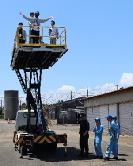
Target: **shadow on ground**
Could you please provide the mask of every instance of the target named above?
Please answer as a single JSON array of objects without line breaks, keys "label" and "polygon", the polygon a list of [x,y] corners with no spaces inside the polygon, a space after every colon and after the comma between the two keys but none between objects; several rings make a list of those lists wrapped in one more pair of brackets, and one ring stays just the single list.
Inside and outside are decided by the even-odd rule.
[{"label": "shadow on ground", "polygon": [[[95,158],[95,154],[91,153],[89,153],[88,157],[84,157],[82,158],[78,156],[80,154],[80,150],[73,147],[67,147],[67,154],[65,154],[65,148],[63,147],[59,147],[55,150],[57,151],[51,151],[48,149],[43,150],[41,149],[37,149],[36,152],[35,152],[31,154],[32,153],[27,153],[25,158],[25,156],[24,155],[24,159],[30,160],[34,160],[34,158],[40,159],[41,161],[52,162],[56,162],[69,161],[76,160],[74,161],[81,160],[93,160]],[[129,156],[125,154],[119,154],[118,157],[119,159],[117,160],[110,158],[110,160],[106,162],[115,161],[128,161],[124,158],[121,158],[121,156]],[[104,158],[103,161],[104,162],[105,162]]]},{"label": "shadow on ground", "polygon": [[118,160],[112,159],[110,158],[108,161],[104,160],[102,161],[104,162],[108,162],[113,161],[117,162],[118,161],[127,161],[127,160],[123,158],[119,158]]},{"label": "shadow on ground", "polygon": [[[84,157],[82,158],[78,156],[80,152],[80,150],[73,147],[67,147],[67,156],[65,153],[65,149],[62,147],[60,147],[56,149],[57,150],[53,152],[53,151],[46,150],[44,151],[40,150],[40,149],[32,154],[27,154],[27,156],[29,156],[28,160],[34,160],[34,158],[37,158],[41,160],[41,161],[52,162],[66,161],[77,160],[90,160],[94,159],[95,155],[93,153],[89,153],[88,157]],[[24,157],[25,159],[25,156]]]},{"label": "shadow on ground", "polygon": [[126,154],[118,154],[118,156],[129,156]]}]

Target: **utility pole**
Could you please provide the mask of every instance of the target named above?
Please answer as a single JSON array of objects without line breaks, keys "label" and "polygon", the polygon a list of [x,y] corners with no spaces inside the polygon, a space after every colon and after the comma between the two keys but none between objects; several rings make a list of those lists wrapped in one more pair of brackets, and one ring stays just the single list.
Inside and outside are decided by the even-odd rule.
[{"label": "utility pole", "polygon": [[87,88],[87,98],[88,96],[88,86]]},{"label": "utility pole", "polygon": [[71,101],[72,99],[72,90],[71,92]]},{"label": "utility pole", "polygon": [[2,108],[2,98],[1,100],[1,110]]},{"label": "utility pole", "polygon": [[20,111],[21,109],[21,98],[20,100]]}]

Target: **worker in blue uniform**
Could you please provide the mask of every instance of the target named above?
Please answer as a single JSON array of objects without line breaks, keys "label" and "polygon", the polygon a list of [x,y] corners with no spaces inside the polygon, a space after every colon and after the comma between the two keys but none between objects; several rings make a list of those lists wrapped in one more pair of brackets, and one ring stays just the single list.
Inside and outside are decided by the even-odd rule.
[{"label": "worker in blue uniform", "polygon": [[[117,142],[117,155],[118,153],[118,141],[120,132],[119,124],[118,124],[117,120],[117,116],[112,116],[112,118],[117,128],[117,137],[118,139],[116,140]],[[114,148],[114,147],[113,146],[113,148]]]},{"label": "worker in blue uniform", "polygon": [[101,147],[102,137],[103,129],[103,125],[101,125],[100,118],[98,117],[96,118],[95,119],[96,125],[93,129],[93,132],[95,132],[94,144],[96,156],[94,157],[97,158],[102,159],[103,157],[102,148]]},{"label": "worker in blue uniform", "polygon": [[[82,115],[82,119],[80,125],[80,132],[79,130],[80,138],[80,148],[81,150],[79,156],[82,157],[88,157],[88,143],[89,133],[88,133],[90,128],[89,123],[87,120],[86,114],[84,112]],[[85,149],[85,154],[84,152]]]},{"label": "worker in blue uniform", "polygon": [[112,158],[118,160],[117,151],[117,147],[118,133],[117,135],[118,130],[114,121],[111,115],[107,115],[106,117],[107,119],[110,123],[110,129],[109,130],[110,134],[108,146],[105,154],[105,160],[109,160],[110,154],[112,150],[114,157]]}]

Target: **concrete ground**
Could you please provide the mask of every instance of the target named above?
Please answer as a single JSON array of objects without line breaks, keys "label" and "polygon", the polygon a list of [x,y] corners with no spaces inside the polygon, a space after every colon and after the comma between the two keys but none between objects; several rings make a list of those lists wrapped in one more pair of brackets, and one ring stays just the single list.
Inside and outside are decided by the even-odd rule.
[{"label": "concrete ground", "polygon": [[[64,156],[64,148],[62,144],[58,144],[58,148],[57,148],[56,152],[45,151],[41,152],[39,151],[35,154],[29,154],[25,155],[23,159],[19,158],[20,154],[16,151],[14,149],[14,145],[12,142],[13,133],[14,129],[14,124],[8,124],[7,121],[1,121],[0,119],[0,166],[53,166],[68,166],[66,165],[73,166],[103,166],[129,166],[133,165],[133,136],[120,136],[119,143],[119,160],[117,161],[114,160],[106,161],[98,159],[94,159],[94,155],[95,155],[93,143],[94,137],[94,133],[90,131],[89,146],[89,154],[88,158],[79,158],[78,155],[80,151],[79,148],[79,125],[57,125],[55,121],[53,123],[52,121],[53,125],[52,129],[58,134],[68,133],[67,134],[68,139],[68,143],[67,150],[68,156]],[[109,135],[106,133],[104,133],[103,136],[102,146],[103,154],[105,153],[107,147]]]}]

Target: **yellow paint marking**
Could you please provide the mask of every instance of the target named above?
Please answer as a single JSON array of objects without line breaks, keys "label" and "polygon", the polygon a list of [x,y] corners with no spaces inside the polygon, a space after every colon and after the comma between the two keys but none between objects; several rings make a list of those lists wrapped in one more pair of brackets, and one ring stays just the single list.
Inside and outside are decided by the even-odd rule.
[{"label": "yellow paint marking", "polygon": [[53,142],[56,142],[56,140],[53,136],[49,136],[49,138],[53,140]]},{"label": "yellow paint marking", "polygon": [[42,136],[39,136],[35,139],[34,140],[35,144],[41,137]]}]

